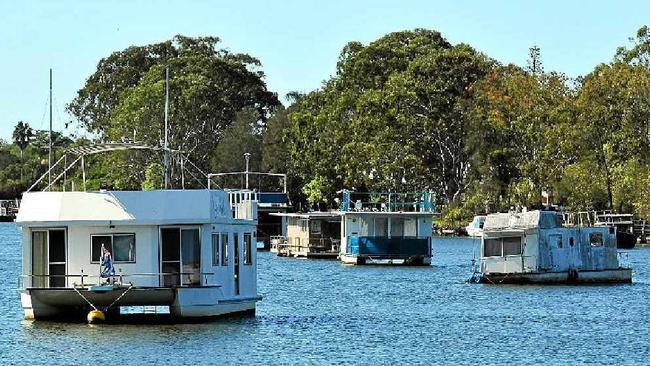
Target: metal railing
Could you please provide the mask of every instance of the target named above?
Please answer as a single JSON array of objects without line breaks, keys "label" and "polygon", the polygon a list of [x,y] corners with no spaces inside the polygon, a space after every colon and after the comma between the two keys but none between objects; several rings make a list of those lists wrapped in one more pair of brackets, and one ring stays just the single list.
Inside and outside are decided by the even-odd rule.
[{"label": "metal railing", "polygon": [[[158,286],[142,286],[145,287],[166,287],[171,288],[182,287],[221,286],[217,283],[210,283],[208,278],[215,275],[215,273],[201,272],[167,272],[163,273],[143,273],[123,274],[121,273],[111,276],[91,275],[82,273],[78,274],[48,275],[23,274],[19,276],[18,285],[18,289],[35,288],[66,288],[70,278],[79,278],[79,283],[75,282],[71,283],[73,287],[84,287],[92,285],[107,284],[133,284],[133,280],[139,278],[158,279]],[[168,286],[164,286],[164,279],[173,276],[178,276],[180,282],[183,278],[182,276],[196,276],[199,275],[199,285],[184,284]],[[57,279],[64,278],[66,286],[50,286],[50,279]],[[41,286],[34,286],[34,279],[42,279],[46,281],[45,285]],[[30,281],[30,286],[25,286],[26,279]]]}]

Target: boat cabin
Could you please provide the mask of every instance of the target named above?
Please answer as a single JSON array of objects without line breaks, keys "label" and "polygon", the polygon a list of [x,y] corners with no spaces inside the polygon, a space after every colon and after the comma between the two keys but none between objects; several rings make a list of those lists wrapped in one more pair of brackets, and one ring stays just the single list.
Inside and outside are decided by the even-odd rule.
[{"label": "boat cabin", "polygon": [[272,214],[283,218],[286,223],[285,236],[276,236],[272,237],[272,244],[271,251],[277,253],[278,256],[287,256],[313,258],[337,258],[339,254],[339,249],[341,238],[341,215],[337,212],[311,212],[305,213]]},{"label": "boat cabin", "polygon": [[[175,317],[215,316],[233,312],[253,312],[257,301],[255,236],[256,202],[243,200],[233,210],[229,203],[229,193],[215,190],[160,190],[162,191],[36,192],[25,193],[16,222],[23,232],[23,269],[21,297],[26,319],[37,319],[78,314],[86,315],[83,310],[91,304],[95,307],[114,306],[115,311],[124,306],[164,306]],[[105,264],[108,255],[113,267],[107,271]]]},{"label": "boat cabin", "polygon": [[617,250],[615,229],[607,227],[564,227],[560,214],[550,211],[531,211],[520,213],[498,213],[488,215],[485,222],[481,242],[480,275],[479,281],[485,283],[514,283],[615,282],[631,282],[631,269],[622,267],[619,263],[619,258]]},{"label": "boat cabin", "polygon": [[434,213],[431,193],[362,193],[343,191],[343,198],[340,212],[342,225],[341,234],[341,244],[339,258],[344,264],[386,264],[431,265],[432,223]]},{"label": "boat cabin", "polygon": [[258,208],[256,249],[261,250],[269,250],[271,246],[271,237],[286,236],[286,226],[285,217],[275,213],[287,213],[291,208],[287,188],[287,179],[286,174],[250,171],[248,166],[249,153],[246,157],[246,170],[241,172],[225,172],[208,174],[208,189],[212,186],[222,187],[228,190],[245,190],[253,192]]}]

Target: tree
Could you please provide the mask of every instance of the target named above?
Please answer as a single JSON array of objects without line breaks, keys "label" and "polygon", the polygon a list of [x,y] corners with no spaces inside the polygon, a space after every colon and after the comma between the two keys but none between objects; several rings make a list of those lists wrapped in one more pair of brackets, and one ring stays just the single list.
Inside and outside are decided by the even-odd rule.
[{"label": "tree", "polygon": [[[169,139],[171,148],[183,151],[202,171],[208,171],[212,157],[226,129],[235,118],[235,114],[244,108],[253,108],[259,116],[256,128],[263,129],[267,118],[279,103],[275,94],[267,90],[259,60],[245,54],[234,54],[218,47],[219,39],[215,37],[190,38],[178,35],[169,41],[145,46],[128,48],[101,60],[97,69],[67,108],[77,119],[81,125],[98,136],[99,141],[121,141],[126,139],[159,147],[164,136],[163,119],[165,88],[165,68],[170,69]],[[150,158],[124,154],[115,154],[105,171],[110,171],[113,180],[121,180],[124,188],[139,188],[145,169],[151,162]]]},{"label": "tree", "polygon": [[24,150],[27,148],[34,134],[32,129],[29,124],[22,121],[19,121],[15,127],[12,136],[14,144],[17,145],[20,150],[21,168],[21,181],[23,178],[23,170],[22,163],[24,162],[23,155]]},{"label": "tree", "polygon": [[527,71],[534,75],[538,75],[544,73],[541,58],[541,50],[536,44],[529,49],[529,58],[527,62],[528,64]]},{"label": "tree", "polygon": [[249,108],[237,113],[235,120],[225,131],[221,142],[217,147],[211,163],[212,170],[218,172],[233,172],[245,170],[245,162],[244,153],[250,153],[249,168],[252,171],[258,171],[260,166],[261,158],[261,138],[255,128],[259,119],[257,112],[253,109]]},{"label": "tree", "polygon": [[472,86],[489,68],[489,60],[466,45],[451,46],[437,31],[417,30],[391,33],[365,46],[357,42],[351,42],[342,50],[337,67],[337,75],[325,82],[322,88],[302,97],[290,115],[291,126],[288,130],[292,169],[297,172],[310,197],[324,198],[332,206],[335,192],[343,187],[362,190],[397,191],[419,189],[430,189],[435,191],[441,202],[447,203],[455,200],[466,187],[464,180],[468,170],[464,139],[467,111],[472,92]]}]

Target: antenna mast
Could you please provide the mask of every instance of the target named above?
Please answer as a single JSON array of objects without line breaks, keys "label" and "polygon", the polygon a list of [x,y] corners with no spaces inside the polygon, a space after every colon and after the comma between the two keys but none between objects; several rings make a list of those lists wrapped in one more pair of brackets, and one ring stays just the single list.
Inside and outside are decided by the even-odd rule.
[{"label": "antenna mast", "polygon": [[169,181],[168,170],[169,161],[168,152],[168,116],[169,94],[169,67],[166,67],[165,88],[165,94],[164,117],[164,188],[167,189]]},{"label": "antenna mast", "polygon": [[50,68],[49,77],[49,142],[48,165],[48,184],[51,185],[51,179],[52,157],[52,68]]}]

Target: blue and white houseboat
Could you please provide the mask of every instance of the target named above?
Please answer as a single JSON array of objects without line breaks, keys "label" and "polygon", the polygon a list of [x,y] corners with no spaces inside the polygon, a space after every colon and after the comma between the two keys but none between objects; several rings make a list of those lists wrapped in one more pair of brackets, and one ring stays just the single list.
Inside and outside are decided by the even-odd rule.
[{"label": "blue and white houseboat", "polygon": [[341,219],[341,241],[339,257],[344,264],[390,264],[413,265],[430,265],[432,254],[432,222],[435,212],[431,193],[363,193],[343,191],[343,198],[340,211]]},{"label": "blue and white houseboat", "polygon": [[488,215],[485,222],[481,242],[480,273],[478,273],[478,282],[491,284],[510,283],[630,283],[632,279],[632,270],[620,264],[617,250],[615,229],[610,227],[565,227],[559,214],[552,211],[531,211],[520,213],[498,213]]},{"label": "blue and white houseboat", "polygon": [[[92,310],[105,312],[108,318],[127,312],[150,309],[167,314],[173,318],[207,318],[236,313],[253,314],[259,297],[257,293],[257,263],[255,245],[257,206],[251,191],[230,192],[205,189],[173,189],[146,191],[74,191],[74,180],[64,180],[73,163],[51,181],[40,191],[25,192],[16,221],[22,232],[22,270],[20,296],[26,320],[84,316]],[[96,153],[134,148],[122,144],[88,146],[67,151],[66,156],[76,162]]]}]

